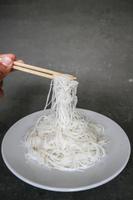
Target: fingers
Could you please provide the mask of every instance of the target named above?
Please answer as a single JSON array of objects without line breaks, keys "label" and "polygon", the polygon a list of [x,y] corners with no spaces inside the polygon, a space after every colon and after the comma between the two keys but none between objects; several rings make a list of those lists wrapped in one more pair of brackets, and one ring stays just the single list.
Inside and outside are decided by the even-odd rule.
[{"label": "fingers", "polygon": [[4,56],[0,58],[2,59],[0,61],[4,66],[8,67],[11,67],[13,65],[13,61],[10,57]]},{"label": "fingers", "polygon": [[12,69],[13,63],[16,58],[17,57],[13,54],[0,54],[0,59],[1,57],[0,62],[0,80],[2,80]]},{"label": "fingers", "polygon": [[14,60],[12,61],[16,60],[16,58],[15,54],[9,54],[11,53],[7,54],[0,54],[0,57],[4,57],[4,56],[8,57],[12,60]]},{"label": "fingers", "polygon": [[0,64],[0,80],[2,80],[11,70],[11,68],[9,67],[7,67],[1,63]]},{"label": "fingers", "polygon": [[2,72],[5,76],[6,75],[11,71],[13,63],[12,59],[9,57],[4,56],[4,57],[1,58],[0,67],[1,74]]},{"label": "fingers", "polygon": [[0,62],[4,65],[8,67],[11,67],[13,64],[13,62],[16,58],[17,57],[13,54],[0,54],[0,58],[1,58]]},{"label": "fingers", "polygon": [[2,88],[2,81],[5,76],[12,70],[13,63],[16,59],[16,56],[13,54],[0,54],[0,96],[2,96],[4,94]]}]

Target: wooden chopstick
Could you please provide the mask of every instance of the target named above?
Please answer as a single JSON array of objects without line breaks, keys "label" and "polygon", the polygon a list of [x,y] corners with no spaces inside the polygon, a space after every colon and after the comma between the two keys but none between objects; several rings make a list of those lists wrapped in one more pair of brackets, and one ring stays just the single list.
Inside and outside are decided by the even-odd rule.
[{"label": "wooden chopstick", "polygon": [[25,72],[35,75],[41,76],[46,78],[53,79],[54,76],[49,74],[46,74],[46,73],[33,70],[22,67],[14,65],[13,64],[13,69],[14,69]]},{"label": "wooden chopstick", "polygon": [[[14,62],[13,68],[21,71],[29,73],[40,76],[48,78],[53,79],[53,77],[59,75],[63,75],[63,73],[58,72],[44,68],[39,67],[23,63],[15,61]],[[70,75],[70,79],[73,80],[77,78],[72,75]]]},{"label": "wooden chopstick", "polygon": [[18,62],[16,61],[14,61],[14,65],[15,65],[25,68],[37,71],[46,73],[56,75],[60,75],[63,74],[52,70],[51,70],[39,67],[27,64]]}]

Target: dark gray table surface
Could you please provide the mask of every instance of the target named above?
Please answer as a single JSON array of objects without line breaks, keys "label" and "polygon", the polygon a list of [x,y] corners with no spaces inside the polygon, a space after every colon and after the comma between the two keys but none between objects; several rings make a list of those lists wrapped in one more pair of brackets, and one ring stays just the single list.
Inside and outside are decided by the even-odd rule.
[{"label": "dark gray table surface", "polygon": [[[0,0],[0,53],[12,52],[16,54],[18,58],[22,59],[27,63],[43,66],[63,72],[75,74],[78,77],[79,83],[78,95],[79,99],[78,106],[83,108],[92,110],[104,114],[117,122],[126,132],[132,145],[133,139],[133,44],[133,1],[127,0],[76,0],[40,0],[36,1],[30,0],[13,0]],[[60,200],[64,199],[72,200],[85,199],[94,200],[133,200],[133,162],[131,157],[127,166],[119,176],[110,182],[95,189],[82,192],[72,193],[65,193],[51,192],[33,187],[23,182],[14,176],[6,167],[1,157],[0,168],[0,197],[6,199],[14,200],[23,199],[35,200],[42,199],[51,200],[55,199]],[[7,130],[11,126],[18,120],[26,115],[39,110],[43,108],[49,88],[50,80],[34,76],[20,72],[13,72],[4,80],[4,86],[5,96],[0,99],[0,140],[1,142]]]}]

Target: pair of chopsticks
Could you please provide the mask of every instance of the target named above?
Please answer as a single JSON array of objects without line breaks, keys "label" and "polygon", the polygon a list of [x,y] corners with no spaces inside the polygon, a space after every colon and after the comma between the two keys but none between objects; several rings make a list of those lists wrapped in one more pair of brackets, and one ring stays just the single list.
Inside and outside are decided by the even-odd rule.
[{"label": "pair of chopsticks", "polygon": [[[14,61],[13,65],[13,69],[14,69],[28,73],[35,75],[40,76],[47,78],[52,79],[56,76],[59,76],[64,74],[59,72],[58,72],[44,68],[39,67],[23,63],[16,61]],[[72,80],[77,78],[72,75],[70,75],[70,79]]]},{"label": "pair of chopsticks", "polygon": [[61,75],[61,73],[47,69],[31,65],[23,63],[22,63],[15,61],[14,62],[13,69],[19,70],[24,72],[31,73],[31,74],[41,76],[46,78],[53,79],[53,77],[57,75]]}]

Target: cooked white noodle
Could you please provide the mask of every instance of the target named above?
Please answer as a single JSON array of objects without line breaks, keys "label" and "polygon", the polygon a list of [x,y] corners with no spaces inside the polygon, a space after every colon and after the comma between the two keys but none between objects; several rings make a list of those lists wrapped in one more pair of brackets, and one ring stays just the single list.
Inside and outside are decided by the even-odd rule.
[{"label": "cooked white noodle", "polygon": [[[76,97],[78,81],[70,80],[67,75],[55,77],[52,81],[45,108],[42,116],[38,120],[32,130],[29,131],[26,137],[25,144],[27,148],[26,158],[36,160],[36,162],[42,165],[61,170],[79,170],[87,168],[93,165],[98,161],[105,156],[104,141],[103,137],[104,129],[101,125],[90,121],[82,114],[76,109],[77,99],[77,95]],[[46,113],[46,108],[51,102],[51,109]],[[50,101],[50,94],[52,91],[52,97]]]}]

